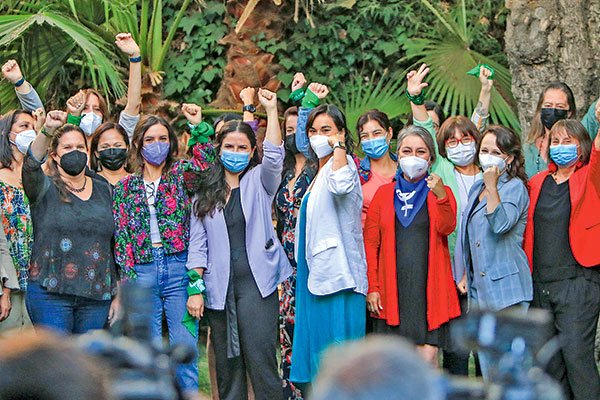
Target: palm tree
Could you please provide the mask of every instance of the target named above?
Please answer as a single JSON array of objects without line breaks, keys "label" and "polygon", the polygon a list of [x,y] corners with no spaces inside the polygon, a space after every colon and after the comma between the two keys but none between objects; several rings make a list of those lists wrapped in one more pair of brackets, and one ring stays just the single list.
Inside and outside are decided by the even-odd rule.
[{"label": "palm tree", "polygon": [[[125,94],[125,86],[123,79],[126,75],[121,62],[126,61],[113,44],[115,35],[120,32],[131,32],[141,48],[144,77],[145,93],[157,93],[162,81],[162,67],[176,30],[192,0],[182,0],[174,20],[167,33],[163,32],[163,0],[54,0],[46,2],[9,2],[5,5],[0,20],[0,47],[4,48],[2,58],[17,57],[27,73],[27,78],[35,84],[41,96],[45,97],[47,90],[54,81],[63,65],[79,66],[81,81],[91,81],[93,87],[100,89],[105,95],[118,99]],[[1,85],[0,90],[0,104],[6,109],[16,105],[10,85]]]},{"label": "palm tree", "polygon": [[465,0],[461,0],[454,8],[448,11],[443,11],[437,8],[428,0],[420,0],[436,16],[442,27],[436,35],[430,37],[410,39],[403,45],[406,52],[405,60],[414,62],[413,66],[404,71],[402,75],[421,63],[425,63],[432,68],[428,78],[431,90],[427,94],[428,98],[439,103],[449,115],[459,114],[464,115],[471,114],[476,105],[480,88],[478,80],[465,73],[480,63],[490,65],[495,71],[494,81],[496,89],[492,94],[490,112],[492,121],[509,126],[519,131],[519,121],[516,111],[516,103],[511,91],[511,75],[509,69],[489,57],[477,52],[472,49],[475,31],[472,22],[467,17]]}]

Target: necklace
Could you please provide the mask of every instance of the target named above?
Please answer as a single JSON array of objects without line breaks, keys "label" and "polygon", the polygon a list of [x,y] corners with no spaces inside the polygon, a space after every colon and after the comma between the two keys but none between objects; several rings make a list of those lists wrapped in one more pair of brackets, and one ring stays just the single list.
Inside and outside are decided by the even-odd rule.
[{"label": "necklace", "polygon": [[74,188],[68,184],[66,185],[69,190],[74,193],[80,193],[84,191],[86,187],[87,179],[88,178],[84,176],[84,182],[82,187],[78,189]]}]

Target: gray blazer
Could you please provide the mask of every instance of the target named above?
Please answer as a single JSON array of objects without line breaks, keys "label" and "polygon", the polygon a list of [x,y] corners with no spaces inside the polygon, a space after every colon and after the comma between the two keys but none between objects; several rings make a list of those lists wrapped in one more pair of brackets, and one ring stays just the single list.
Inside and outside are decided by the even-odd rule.
[{"label": "gray blazer", "polygon": [[[274,197],[281,181],[284,153],[283,145],[277,146],[265,140],[263,147],[264,154],[262,163],[248,171],[240,181],[240,192],[242,209],[246,222],[246,248],[252,273],[262,296],[266,297],[274,292],[279,284],[292,274],[292,268],[273,227],[271,210]],[[190,231],[190,242],[188,252],[187,268],[204,268],[204,279],[206,286],[206,308],[217,310],[224,310],[230,271],[230,251],[227,228],[223,212],[217,209],[213,215],[199,219],[192,212]]]},{"label": "gray blazer", "polygon": [[[496,311],[524,301],[532,301],[532,280],[527,258],[522,247],[529,203],[528,191],[524,183],[518,178],[510,178],[505,172],[498,180],[498,190],[501,202],[493,212],[488,214],[486,210],[487,198],[475,205],[484,185],[483,180],[476,182],[470,192],[465,215],[461,223],[463,254],[467,273],[469,290],[476,289],[479,306]],[[469,273],[472,266],[473,274]]]}]

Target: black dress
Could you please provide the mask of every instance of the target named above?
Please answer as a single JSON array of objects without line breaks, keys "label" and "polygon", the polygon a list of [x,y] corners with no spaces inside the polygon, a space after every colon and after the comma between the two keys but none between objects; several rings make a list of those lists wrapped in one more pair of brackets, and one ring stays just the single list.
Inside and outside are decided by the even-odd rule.
[{"label": "black dress", "polygon": [[427,297],[426,293],[428,272],[429,238],[429,227],[430,223],[427,206],[425,203],[418,212],[411,224],[406,228],[395,218],[396,254],[396,261],[400,326],[388,326],[384,320],[377,320],[376,332],[381,333],[393,333],[406,337],[418,345],[428,344],[435,346],[445,347],[445,337],[444,333],[446,324],[436,330],[428,331],[427,326]]},{"label": "black dress", "polygon": [[256,400],[283,399],[282,381],[279,376],[276,355],[277,351],[278,311],[279,304],[277,291],[263,299],[255,280],[248,259],[246,248],[246,223],[242,208],[240,189],[236,188],[231,191],[229,200],[223,211],[227,227],[230,250],[230,275],[224,311],[207,310],[215,354],[218,390],[221,398],[246,398],[248,392],[246,375],[250,375]]}]

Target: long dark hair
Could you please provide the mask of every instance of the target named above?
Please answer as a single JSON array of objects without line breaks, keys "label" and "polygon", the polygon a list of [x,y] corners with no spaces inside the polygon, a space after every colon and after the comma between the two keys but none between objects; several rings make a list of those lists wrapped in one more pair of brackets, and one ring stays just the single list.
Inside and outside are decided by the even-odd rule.
[{"label": "long dark hair", "polygon": [[496,144],[501,151],[509,156],[512,155],[514,159],[511,163],[507,165],[507,173],[512,178],[520,178],[527,187],[528,181],[525,169],[525,162],[522,150],[522,145],[520,136],[511,129],[507,127],[499,125],[490,125],[485,129],[477,146],[477,154],[479,154],[483,138],[489,133],[496,135]]},{"label": "long dark hair", "polygon": [[[58,190],[60,200],[66,203],[70,202],[69,194],[70,192],[67,187],[60,174],[57,163],[53,157],[48,157],[48,167],[49,175]],[[67,133],[75,131],[79,133],[83,137],[86,148],[88,148],[87,139],[85,134],[78,126],[67,124],[56,130],[50,144],[50,153],[56,153],[60,140]]]},{"label": "long dark hair", "polygon": [[570,87],[566,83],[557,81],[551,83],[545,87],[539,97],[535,112],[527,138],[527,142],[532,143],[545,134],[545,128],[541,119],[541,111],[546,93],[550,90],[561,90],[567,97],[567,102],[569,106],[569,113],[567,118],[573,118],[576,114],[576,105],[574,95]]},{"label": "long dark hair", "polygon": [[[124,128],[120,125],[116,123],[112,122],[105,122],[97,128],[92,137],[90,148],[90,166],[93,171],[98,171],[101,164],[95,154],[98,149],[99,141],[103,133],[109,130],[113,129],[117,131],[122,137],[126,145],[126,148],[129,154],[130,148],[130,142],[127,134]],[[129,158],[125,166],[125,171],[130,172],[131,167]]]},{"label": "long dark hair", "polygon": [[12,164],[15,160],[12,144],[10,142],[9,136],[13,123],[14,125],[20,115],[24,114],[32,116],[30,112],[18,109],[6,113],[0,120],[0,168],[7,168],[12,170]]},{"label": "long dark hair", "polygon": [[[346,122],[346,118],[342,111],[337,106],[330,104],[322,104],[311,111],[309,115],[306,127],[307,131],[311,128],[317,116],[325,114],[331,117],[336,127],[339,131],[344,130],[345,132],[345,145],[347,154],[349,155],[353,154],[354,146],[354,141],[351,132],[348,128]],[[310,153],[313,158],[317,158],[316,155],[310,147]]]},{"label": "long dark hair", "polygon": [[137,172],[142,173],[145,161],[141,153],[144,136],[148,129],[155,125],[162,125],[167,129],[169,139],[170,149],[165,162],[163,173],[169,171],[174,162],[177,160],[179,145],[177,136],[172,126],[164,118],[154,115],[146,115],[141,118],[135,128],[132,140],[134,151],[133,161],[135,161]]},{"label": "long dark hair", "polygon": [[[194,213],[198,218],[202,218],[208,215],[212,216],[216,210],[224,208],[230,188],[225,179],[225,170],[223,165],[220,160],[220,148],[225,138],[230,134],[234,132],[242,133],[248,138],[252,149],[256,149],[257,141],[253,130],[247,123],[237,120],[233,120],[225,123],[216,139],[215,147],[215,151],[217,155],[215,162],[208,170],[202,173],[195,191],[195,201],[193,207]],[[251,169],[260,163],[259,159],[258,152],[255,150],[247,168],[240,174],[240,180]]]}]

